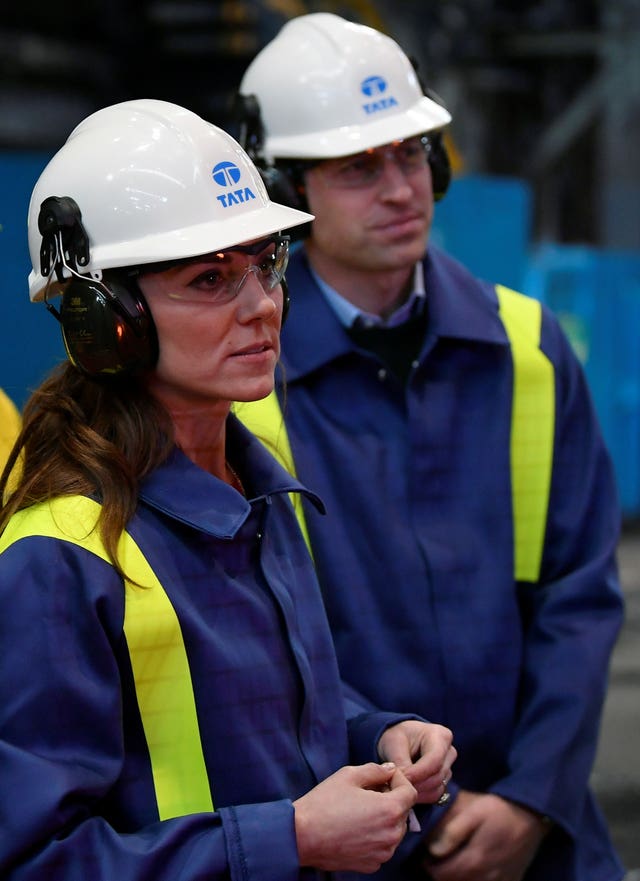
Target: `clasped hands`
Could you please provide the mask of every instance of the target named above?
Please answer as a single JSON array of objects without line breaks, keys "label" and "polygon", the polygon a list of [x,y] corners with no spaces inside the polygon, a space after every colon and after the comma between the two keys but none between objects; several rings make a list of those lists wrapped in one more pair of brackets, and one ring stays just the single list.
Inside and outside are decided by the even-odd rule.
[{"label": "clasped hands", "polygon": [[407,719],[385,730],[378,743],[378,753],[382,763],[343,767],[294,802],[296,835],[300,865],[328,871],[374,872],[392,856],[406,833],[409,814],[416,803],[435,803],[442,795],[451,776],[451,767],[457,755],[450,730],[442,726]]}]

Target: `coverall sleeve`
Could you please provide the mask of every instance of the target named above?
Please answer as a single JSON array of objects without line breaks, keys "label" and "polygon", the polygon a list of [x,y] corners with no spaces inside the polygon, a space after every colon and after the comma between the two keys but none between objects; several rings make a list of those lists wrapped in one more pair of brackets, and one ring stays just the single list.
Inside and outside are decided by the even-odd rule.
[{"label": "coverall sleeve", "polygon": [[620,516],[612,464],[603,442],[582,369],[554,318],[545,313],[541,346],[556,366],[556,422],[553,469],[546,536],[540,582],[518,584],[524,627],[524,648],[520,710],[509,756],[509,774],[490,788],[498,794],[549,816],[573,836],[578,829],[596,749],[601,716],[607,686],[610,655],[623,620],[623,604],[615,556],[619,536]]},{"label": "coverall sleeve", "polygon": [[417,720],[423,722],[427,721],[419,716],[411,714],[404,714],[382,711],[376,708],[374,704],[346,682],[342,681],[345,711],[348,731],[350,759],[354,764],[380,761],[377,749],[378,741],[385,730],[405,720]]},{"label": "coverall sleeve", "polygon": [[0,554],[0,860],[0,878],[10,881],[193,881],[220,879],[268,881],[299,881],[292,803],[286,799],[254,805],[245,805],[159,821],[154,806],[138,806],[148,820],[138,826],[131,820],[138,808],[127,805],[127,819],[116,793],[123,785],[124,749],[121,669],[116,656],[122,647],[123,585],[112,567],[83,549],[51,538],[29,537],[17,541]]}]

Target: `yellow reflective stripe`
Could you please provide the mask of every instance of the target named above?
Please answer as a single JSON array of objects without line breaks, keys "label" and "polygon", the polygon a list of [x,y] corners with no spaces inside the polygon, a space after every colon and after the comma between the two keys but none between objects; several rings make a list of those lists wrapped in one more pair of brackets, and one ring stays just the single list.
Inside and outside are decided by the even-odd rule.
[{"label": "yellow reflective stripe", "polygon": [[[517,580],[538,581],[543,551],[552,471],[555,410],[555,382],[553,365],[540,349],[541,311],[540,302],[497,284],[500,315],[511,344],[514,372],[514,382],[510,445],[514,540],[514,576]],[[295,475],[295,466],[279,402],[274,392],[265,400],[234,405],[237,415],[291,474]],[[302,532],[311,552],[300,496],[292,497]]]},{"label": "yellow reflective stripe", "polygon": [[193,813],[213,811],[214,807],[204,759],[189,664],[179,621],[169,598],[141,551],[128,533],[124,533],[119,549],[119,558],[124,572],[131,576],[142,588],[126,582],[124,630],[129,650],[138,702],[150,756],[160,820]]},{"label": "yellow reflective stripe", "polygon": [[[280,404],[274,390],[270,395],[263,399],[249,402],[236,402],[233,406],[234,412],[246,426],[264,445],[277,460],[292,476],[296,477],[295,464]],[[290,496],[302,534],[310,554],[312,553],[310,541],[300,493],[291,493]]]},{"label": "yellow reflective stripe", "polygon": [[516,579],[534,582],[539,579],[546,527],[553,458],[555,400],[555,385],[553,365],[540,349],[541,309],[539,302],[502,286],[496,286],[501,317],[511,344],[514,372],[514,386],[511,428],[511,463],[515,554],[514,569]]},{"label": "yellow reflective stripe", "polygon": [[[189,666],[179,621],[168,596],[132,537],[126,531],[119,540],[118,555],[123,569],[141,588],[126,580],[124,627],[134,678],[138,704],[149,752],[159,816],[161,820],[193,813],[214,811],[204,759]],[[80,496],[58,498],[21,511],[12,518],[0,541],[0,551],[21,537],[41,535],[75,543],[108,562],[108,558],[98,530],[94,529],[101,507],[91,499]]]}]

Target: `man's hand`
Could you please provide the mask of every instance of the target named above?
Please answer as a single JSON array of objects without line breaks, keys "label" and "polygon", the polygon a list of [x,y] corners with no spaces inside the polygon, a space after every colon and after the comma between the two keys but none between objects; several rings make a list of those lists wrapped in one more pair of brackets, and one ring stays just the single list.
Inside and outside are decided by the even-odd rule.
[{"label": "man's hand", "polygon": [[416,800],[416,790],[400,770],[391,763],[380,765],[370,763],[360,766],[348,766],[342,768],[294,802],[296,835],[300,865],[327,871],[352,871],[364,873],[374,872],[391,857],[406,833],[408,814]]},{"label": "man's hand", "polygon": [[423,865],[432,881],[521,881],[548,829],[543,820],[535,813],[493,794],[475,793],[461,790],[451,807],[425,840],[427,855]]},{"label": "man's hand", "polygon": [[418,792],[418,803],[435,803],[442,795],[451,776],[451,767],[457,756],[457,750],[452,746],[453,736],[450,730],[440,725],[411,720],[407,720],[388,728],[381,737],[378,744],[378,751],[381,759],[393,762],[402,771]]}]

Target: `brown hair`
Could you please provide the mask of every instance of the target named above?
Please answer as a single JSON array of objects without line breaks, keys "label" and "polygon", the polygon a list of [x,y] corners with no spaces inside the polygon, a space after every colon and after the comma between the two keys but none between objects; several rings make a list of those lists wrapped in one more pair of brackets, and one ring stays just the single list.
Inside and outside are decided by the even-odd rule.
[{"label": "brown hair", "polygon": [[123,575],[116,553],[119,538],[136,509],[140,481],[168,458],[174,444],[173,428],[169,414],[148,392],[139,378],[130,375],[97,380],[87,378],[68,362],[58,366],[30,397],[23,411],[23,426],[0,478],[0,499],[5,499],[0,514],[0,533],[14,513],[33,504],[59,496],[80,494],[95,496],[102,506],[98,524],[102,540],[111,561],[119,574]]}]

